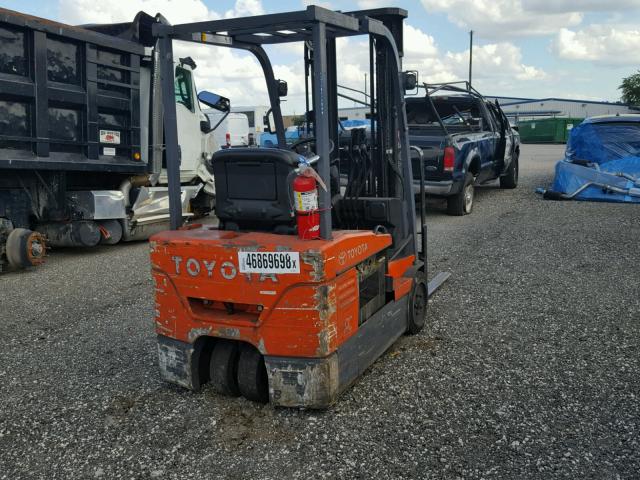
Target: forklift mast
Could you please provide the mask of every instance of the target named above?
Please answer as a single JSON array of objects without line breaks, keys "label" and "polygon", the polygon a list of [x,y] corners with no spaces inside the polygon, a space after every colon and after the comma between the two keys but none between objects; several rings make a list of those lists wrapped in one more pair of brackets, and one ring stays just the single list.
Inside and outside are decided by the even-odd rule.
[{"label": "forklift mast", "polygon": [[[178,40],[239,49],[250,52],[256,57],[263,70],[273,115],[275,131],[279,148],[287,149],[277,81],[264,45],[305,42],[305,87],[310,92],[312,109],[307,112],[307,127],[312,123],[312,135],[315,140],[314,153],[320,157],[315,168],[325,184],[331,185],[331,166],[338,156],[338,98],[336,44],[337,38],[368,35],[370,47],[371,121],[370,171],[354,197],[341,199],[341,205],[332,205],[332,191],[319,191],[320,235],[322,239],[331,239],[333,226],[354,228],[340,212],[375,209],[378,203],[374,199],[388,199],[386,209],[395,211],[392,232],[397,256],[416,255],[417,248],[411,166],[404,98],[402,63],[402,26],[408,12],[398,8],[385,8],[341,13],[309,5],[306,10],[250,17],[209,21],[178,25],[154,24],[152,33],[158,40],[161,58],[165,140],[170,199],[171,227],[177,230],[181,225],[179,178],[179,150],[175,125],[175,103],[173,97],[173,40]],[[332,218],[333,211],[342,218]]]}]

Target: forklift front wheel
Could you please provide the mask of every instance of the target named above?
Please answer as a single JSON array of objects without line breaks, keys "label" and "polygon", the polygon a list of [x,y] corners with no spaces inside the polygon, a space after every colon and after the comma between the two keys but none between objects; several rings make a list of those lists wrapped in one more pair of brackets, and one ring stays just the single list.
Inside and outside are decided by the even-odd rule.
[{"label": "forklift front wheel", "polygon": [[267,373],[263,356],[253,346],[243,343],[240,347],[240,355],[238,363],[237,377],[239,389],[242,395],[249,400],[261,403],[267,403],[269,398]]},{"label": "forklift front wheel", "polygon": [[416,277],[410,294],[407,316],[407,333],[411,335],[419,333],[423,329],[426,322],[428,299],[428,287],[426,281],[420,277]]}]

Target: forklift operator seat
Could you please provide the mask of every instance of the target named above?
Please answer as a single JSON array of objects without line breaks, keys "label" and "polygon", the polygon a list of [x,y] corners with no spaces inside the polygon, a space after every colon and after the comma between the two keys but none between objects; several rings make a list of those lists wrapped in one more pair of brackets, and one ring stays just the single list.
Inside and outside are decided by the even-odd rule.
[{"label": "forklift operator seat", "polygon": [[290,234],[295,232],[295,217],[293,211],[293,197],[291,191],[291,182],[299,163],[299,155],[292,151],[276,148],[248,148],[228,148],[217,151],[207,163],[208,169],[214,176],[216,195],[215,212],[220,221],[221,228],[228,230],[242,230],[247,229]]}]

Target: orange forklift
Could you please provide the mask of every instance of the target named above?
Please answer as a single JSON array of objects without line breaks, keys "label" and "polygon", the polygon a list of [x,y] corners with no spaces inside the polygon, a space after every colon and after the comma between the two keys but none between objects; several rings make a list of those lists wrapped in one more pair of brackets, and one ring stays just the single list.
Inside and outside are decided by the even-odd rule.
[{"label": "orange forklift", "polygon": [[[281,406],[326,408],[404,333],[421,332],[426,320],[429,291],[426,276],[426,256],[419,253],[415,214],[415,190],[411,161],[421,163],[421,150],[409,148],[403,93],[417,84],[416,72],[402,72],[402,31],[406,10],[390,8],[340,13],[311,5],[302,11],[175,25],[157,24],[152,28],[159,47],[172,230],[156,234],[151,240],[151,262],[156,294],[155,319],[161,376],[167,381],[198,391],[208,381],[217,392]],[[177,142],[173,74],[173,39],[239,49],[253,53],[263,68],[271,105],[266,124],[278,140],[274,148],[247,147],[222,149],[211,157],[209,167],[215,178],[217,225],[182,225],[179,183],[180,150]],[[339,125],[336,44],[337,38],[368,36],[371,128],[347,130]],[[286,142],[280,103],[287,92],[287,83],[276,79],[264,45],[304,42],[307,137],[289,146]],[[222,111],[229,111],[229,100],[203,91],[199,101]],[[424,179],[420,182],[422,233],[421,251],[426,253],[426,228],[424,218]],[[436,288],[447,276],[439,275],[430,286]]]}]

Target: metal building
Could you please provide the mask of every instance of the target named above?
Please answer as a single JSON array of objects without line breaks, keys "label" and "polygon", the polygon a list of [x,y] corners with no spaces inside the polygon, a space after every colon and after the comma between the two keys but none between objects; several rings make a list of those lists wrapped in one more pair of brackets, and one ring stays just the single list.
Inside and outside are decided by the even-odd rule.
[{"label": "metal building", "polygon": [[[561,117],[582,119],[588,117],[600,115],[609,115],[633,113],[640,113],[640,108],[621,103],[587,100],[580,100],[556,98],[547,98],[539,99],[498,96],[485,96],[490,101],[498,100],[506,115],[515,122],[543,118],[550,118]],[[352,107],[350,108],[339,108],[340,119],[365,119],[369,113],[369,107]]]},{"label": "metal building", "polygon": [[553,98],[536,99],[498,96],[487,96],[489,100],[498,100],[503,110],[508,117],[516,122],[541,118],[565,117],[570,118],[584,118],[593,116],[638,113],[640,109],[626,104],[600,101]]}]

